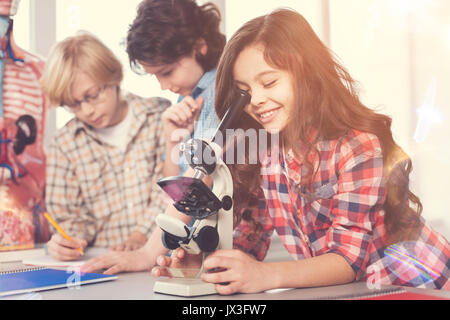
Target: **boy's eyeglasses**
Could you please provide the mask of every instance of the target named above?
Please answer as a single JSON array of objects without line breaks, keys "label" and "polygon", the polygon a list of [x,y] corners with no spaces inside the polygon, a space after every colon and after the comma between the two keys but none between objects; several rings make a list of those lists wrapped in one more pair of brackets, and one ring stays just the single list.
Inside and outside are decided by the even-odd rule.
[{"label": "boy's eyeglasses", "polygon": [[103,98],[103,94],[106,89],[113,85],[107,85],[107,84],[103,86],[98,88],[95,92],[88,94],[86,94],[83,100],[79,101],[76,100],[75,102],[67,106],[71,111],[76,112],[74,111],[79,111],[81,108],[82,103],[87,103],[91,105],[94,105],[102,102]]}]

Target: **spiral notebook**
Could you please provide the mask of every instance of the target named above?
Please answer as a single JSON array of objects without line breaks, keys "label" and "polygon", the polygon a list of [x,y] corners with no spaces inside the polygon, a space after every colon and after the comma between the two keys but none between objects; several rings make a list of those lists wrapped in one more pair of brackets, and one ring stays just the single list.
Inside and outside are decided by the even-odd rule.
[{"label": "spiral notebook", "polygon": [[72,288],[87,284],[109,281],[117,279],[118,276],[93,273],[82,273],[71,270],[61,270],[38,267],[32,268],[26,266],[21,269],[0,271],[0,297],[3,296],[27,293],[35,291],[40,291],[61,288]]}]

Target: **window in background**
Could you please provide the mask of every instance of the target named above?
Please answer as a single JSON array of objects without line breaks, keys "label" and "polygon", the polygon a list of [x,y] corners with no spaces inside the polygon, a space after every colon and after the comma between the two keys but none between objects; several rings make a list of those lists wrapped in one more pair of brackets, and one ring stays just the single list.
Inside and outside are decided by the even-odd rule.
[{"label": "window in background", "polygon": [[[69,36],[75,35],[78,30],[85,30],[100,38],[115,54],[123,64],[124,74],[124,79],[122,85],[123,89],[145,97],[158,96],[166,97],[175,103],[176,95],[168,91],[162,91],[156,78],[148,75],[138,75],[130,69],[128,57],[126,53],[124,44],[129,26],[135,18],[137,6],[142,0],[113,1],[107,0],[58,0],[56,3],[56,32],[57,41],[60,41]],[[60,128],[69,120],[74,116],[62,108],[58,108],[56,120],[56,127]]]}]

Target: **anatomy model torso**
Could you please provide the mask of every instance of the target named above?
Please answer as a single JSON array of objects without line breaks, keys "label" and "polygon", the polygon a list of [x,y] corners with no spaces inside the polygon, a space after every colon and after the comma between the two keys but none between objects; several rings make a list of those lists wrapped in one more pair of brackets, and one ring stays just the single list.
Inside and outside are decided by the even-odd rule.
[{"label": "anatomy model torso", "polygon": [[[6,32],[0,41],[0,87],[1,91],[0,96],[0,251],[5,250],[32,248],[35,241],[46,241],[48,237],[48,228],[41,214],[44,209],[45,171],[45,155],[43,149],[46,113],[46,102],[39,85],[39,79],[45,63],[39,58],[16,47],[12,39],[12,20],[7,19],[8,26]],[[0,20],[5,20],[3,15]]]}]

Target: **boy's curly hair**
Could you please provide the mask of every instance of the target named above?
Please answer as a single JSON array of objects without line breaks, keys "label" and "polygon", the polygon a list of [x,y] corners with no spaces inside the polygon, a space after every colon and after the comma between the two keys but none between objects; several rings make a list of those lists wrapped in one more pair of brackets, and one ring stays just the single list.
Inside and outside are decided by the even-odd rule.
[{"label": "boy's curly hair", "polygon": [[198,43],[198,39],[204,39],[208,47],[207,54],[203,56],[199,54],[195,57],[206,73],[216,66],[222,53],[226,40],[225,36],[219,31],[221,16],[219,10],[213,3],[207,3],[199,7],[194,0],[144,0],[138,7],[137,16],[129,28],[126,43],[126,48],[132,69],[138,71],[140,61],[153,65],[171,64],[183,57],[191,54]]}]

